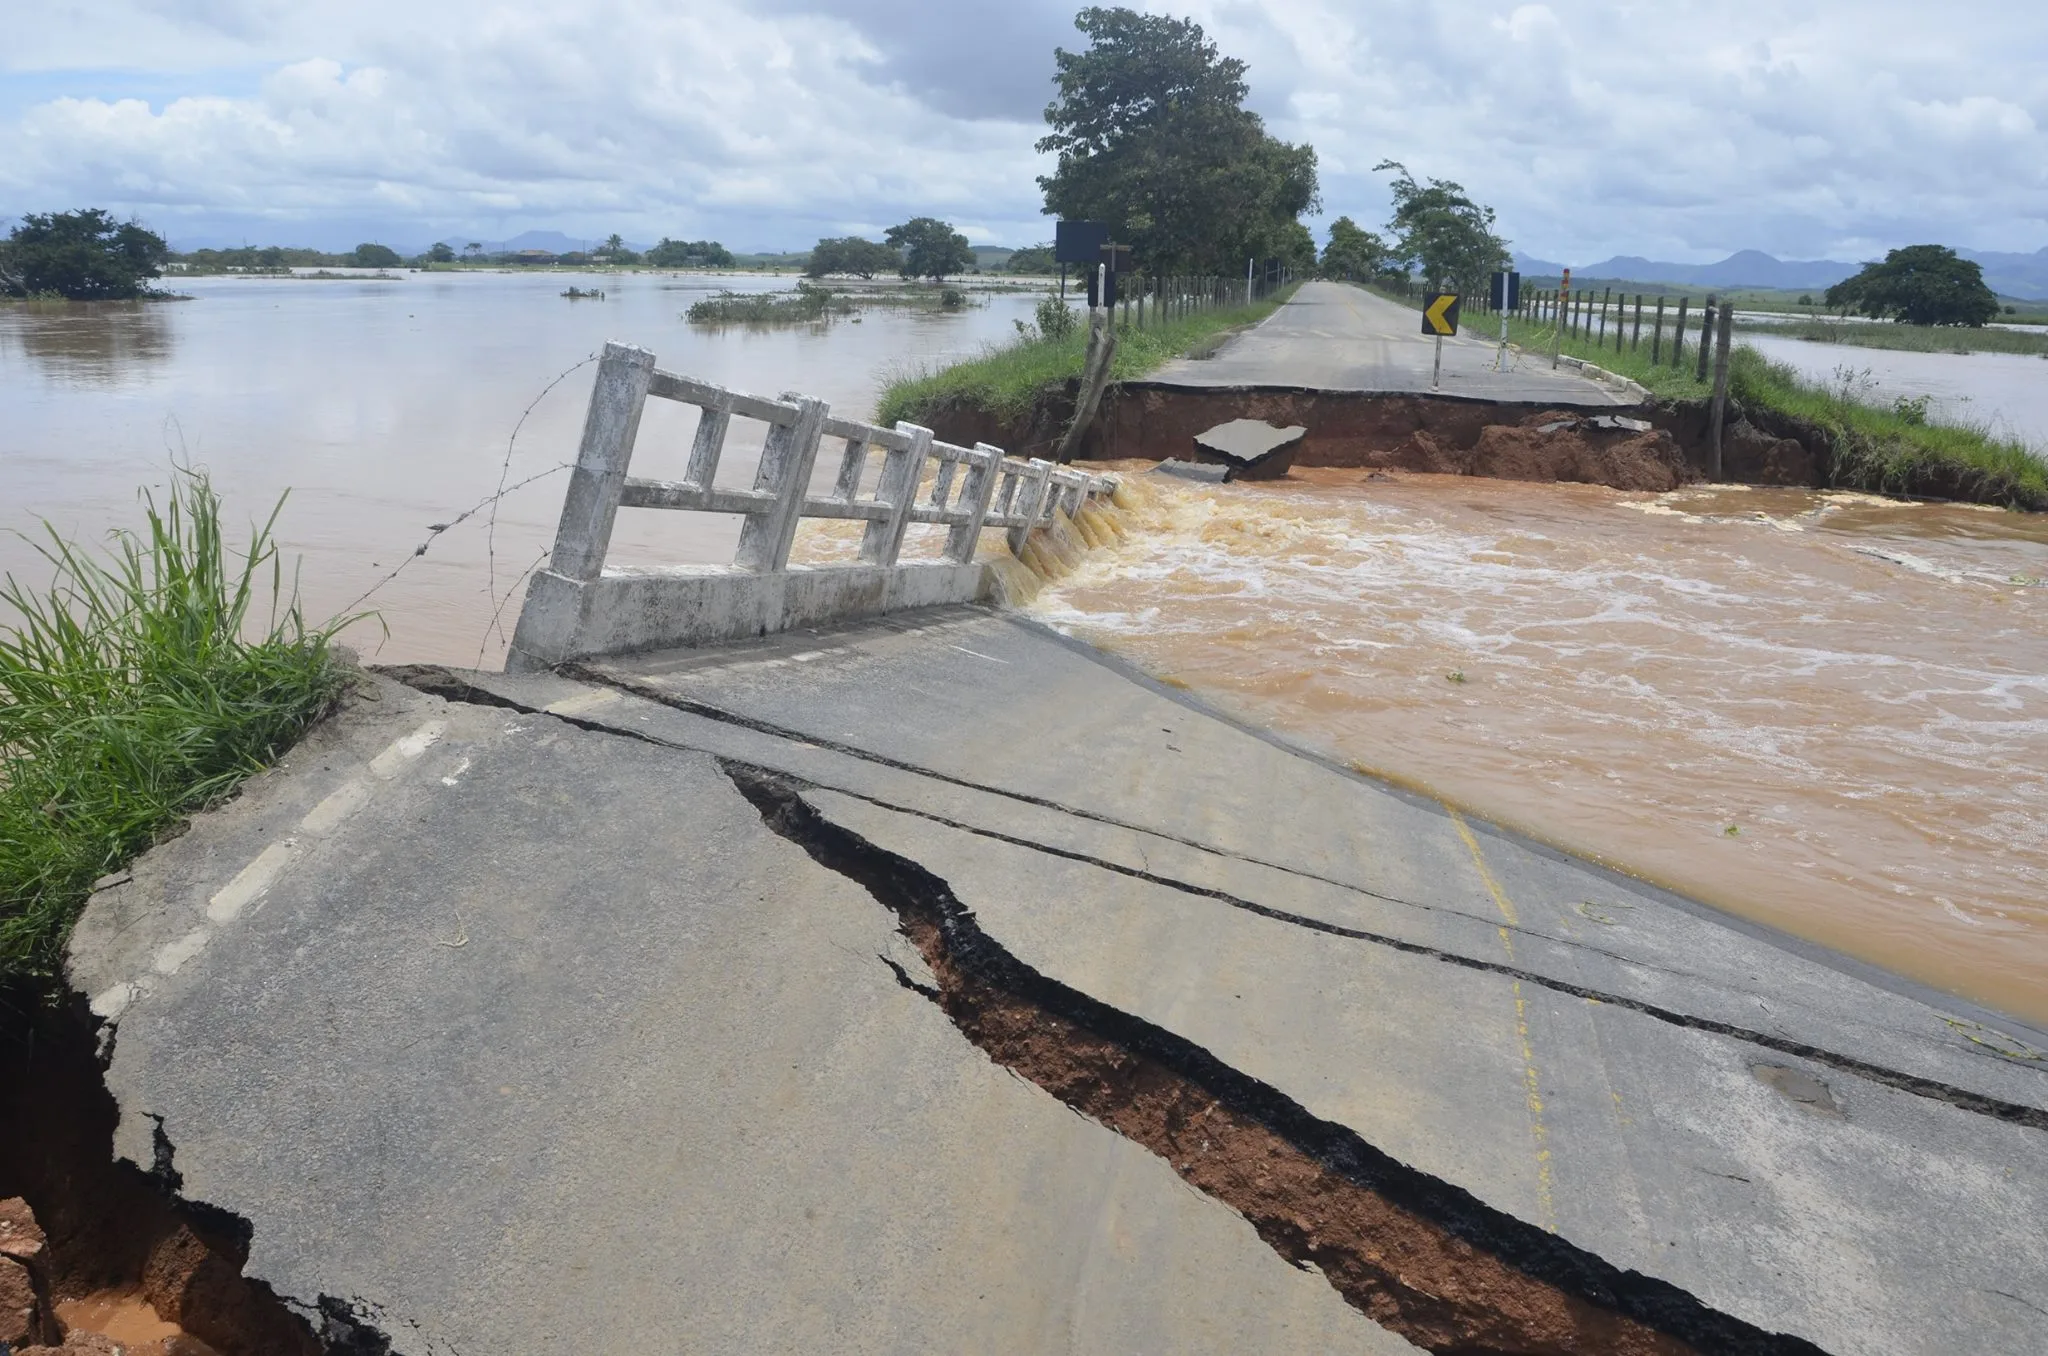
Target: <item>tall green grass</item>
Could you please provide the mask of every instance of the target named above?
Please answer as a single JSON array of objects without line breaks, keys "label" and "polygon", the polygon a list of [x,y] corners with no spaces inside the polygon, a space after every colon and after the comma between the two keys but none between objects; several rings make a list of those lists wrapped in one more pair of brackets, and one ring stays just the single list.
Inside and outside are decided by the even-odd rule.
[{"label": "tall green grass", "polygon": [[[1853,384],[1809,381],[1788,365],[1771,361],[1737,342],[1730,355],[1730,395],[1745,407],[1776,412],[1821,428],[1831,449],[1830,481],[1836,487],[1896,495],[1959,498],[2032,510],[2048,509],[2048,469],[2042,451],[1978,425],[1929,422],[1921,402],[1873,403]],[[1586,337],[1565,337],[1560,350],[1637,381],[1661,399],[1699,401],[1711,396],[1711,383],[1696,380],[1700,318],[1690,315],[1682,366],[1670,366],[1672,317],[1668,315],[1660,364],[1652,365],[1648,317],[1641,346],[1616,350],[1611,325],[1604,344]],[[1546,364],[1556,333],[1552,326],[1511,317],[1510,338],[1524,347],[1523,363]],[[1479,334],[1496,332],[1498,318],[1486,317],[1472,327]]]},{"label": "tall green grass", "polygon": [[1768,360],[1751,348],[1736,347],[1730,355],[1730,395],[1745,406],[1766,408],[1820,427],[1827,434],[1833,451],[1830,479],[1834,486],[1895,495],[1958,498],[2028,510],[2048,510],[2048,466],[2041,451],[2014,439],[1995,436],[1987,426],[1927,422],[1924,402],[1898,401],[1887,407],[1863,401],[1853,380],[1832,384],[1808,381],[1789,365]]},{"label": "tall green grass", "polygon": [[309,628],[300,613],[295,582],[288,588],[272,531],[283,500],[238,552],[224,535],[221,502],[204,475],[179,469],[162,504],[144,492],[145,531],[116,531],[104,551],[88,552],[46,527],[47,539],[33,542],[54,571],[53,582],[38,591],[7,577],[0,589],[0,983],[49,980],[59,974],[65,938],[97,879],[123,865],[185,815],[218,801],[288,748],[346,681],[329,654],[339,622]]},{"label": "tall green grass", "polygon": [[[1087,345],[1086,324],[1078,323],[1065,335],[1049,338],[1039,332],[1026,333],[1008,345],[988,349],[981,356],[946,367],[907,372],[889,384],[878,405],[877,420],[885,425],[906,419],[914,421],[944,401],[965,401],[977,404],[1004,419],[1026,413],[1042,391],[1081,375]],[[1296,290],[1291,285],[1254,304],[1204,310],[1153,326],[1120,325],[1111,371],[1112,382],[1139,380],[1159,367],[1231,329],[1257,323],[1274,313]]]}]

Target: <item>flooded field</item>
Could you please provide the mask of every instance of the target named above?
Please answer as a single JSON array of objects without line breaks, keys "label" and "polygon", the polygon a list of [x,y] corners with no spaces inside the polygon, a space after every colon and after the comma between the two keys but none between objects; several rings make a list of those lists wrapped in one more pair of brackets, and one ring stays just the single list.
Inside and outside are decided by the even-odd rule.
[{"label": "flooded field", "polygon": [[[550,382],[613,338],[652,349],[663,368],[758,394],[797,389],[865,417],[888,373],[903,365],[944,362],[1013,335],[1038,298],[1009,292],[954,314],[873,308],[856,321],[769,330],[703,329],[680,319],[688,304],[714,290],[789,288],[792,278],[409,273],[389,282],[211,278],[176,281],[192,302],[0,307],[0,569],[40,582],[49,571],[14,534],[47,519],[68,535],[140,523],[136,487],[163,484],[173,456],[210,470],[234,514],[262,516],[286,489],[292,496],[280,524],[286,551],[304,555],[303,589],[310,614],[327,617],[357,601],[383,615],[352,630],[348,641],[382,661],[500,659],[504,641],[489,620],[508,596],[505,632],[518,606],[513,584],[548,548],[561,502],[561,465],[574,457],[592,373],[584,366],[533,407],[507,460],[508,442],[526,409]],[[618,558],[645,563],[729,562],[737,524],[693,514],[628,514],[619,521]],[[680,474],[692,428],[681,408],[653,401],[640,445],[642,474]],[[438,536],[430,531],[490,496],[504,484],[546,477],[504,499],[492,534],[486,511]],[[753,472],[740,424],[720,483]],[[571,283],[605,290],[603,301],[561,298]]]},{"label": "flooded field", "polygon": [[[1096,557],[1033,604],[1039,615],[1298,740],[1692,894],[2038,1021],[2048,1014],[2048,519],[1787,491],[1698,490],[1657,497],[1586,487],[1300,470],[1272,488],[1164,486],[1134,541]],[[859,324],[767,331],[692,329],[680,313],[709,288],[788,286],[788,279],[607,278],[605,301],[566,301],[562,276],[412,275],[390,283],[198,279],[195,302],[108,308],[0,307],[0,529],[32,530],[40,517],[80,537],[137,521],[136,486],[163,483],[173,454],[211,470],[235,512],[260,515],[288,487],[284,544],[303,558],[308,611],[325,616],[363,597],[383,615],[350,635],[375,660],[496,664],[527,571],[548,547],[589,389],[587,366],[539,394],[611,337],[648,346],[668,369],[764,394],[798,388],[865,416],[888,372],[1009,338],[1036,298],[1010,294],[956,315],[871,309]],[[736,526],[697,514],[623,515],[616,554],[638,562],[728,561]],[[692,427],[684,411],[655,404],[641,436],[643,473],[679,473]],[[48,573],[22,541],[0,534],[0,568],[39,581]],[[538,477],[505,500],[492,536],[485,514],[457,521],[498,487]],[[1935,357],[1853,350],[1858,366]],[[1982,374],[2025,359],[1945,358]],[[721,478],[749,473],[743,445]]]},{"label": "flooded field", "polygon": [[1037,614],[1233,711],[1351,762],[1748,916],[2038,1021],[2048,1019],[2048,522],[2038,517],[1798,491],[1703,489],[1650,497],[1593,487],[1300,469],[1282,486],[1195,486],[1154,477],[1156,503],[1129,544],[1097,555],[1032,605]]}]

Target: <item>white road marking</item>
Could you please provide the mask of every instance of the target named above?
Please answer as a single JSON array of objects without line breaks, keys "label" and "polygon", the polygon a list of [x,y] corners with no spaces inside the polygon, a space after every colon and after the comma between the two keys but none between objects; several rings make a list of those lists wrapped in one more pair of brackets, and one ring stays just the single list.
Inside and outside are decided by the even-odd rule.
[{"label": "white road marking", "polygon": [[620,694],[613,690],[598,688],[556,701],[542,708],[548,713],[560,716],[574,715],[616,702],[620,699]]},{"label": "white road marking", "polygon": [[206,946],[211,934],[207,927],[199,927],[183,937],[160,948],[154,960],[154,968],[163,975],[174,975]]},{"label": "white road marking", "polygon": [[371,792],[368,784],[353,778],[317,804],[301,821],[300,827],[303,831],[325,837],[369,801]]},{"label": "white road marking", "polygon": [[418,757],[440,737],[446,728],[446,721],[436,720],[426,723],[411,733],[395,741],[370,762],[370,771],[379,778],[386,779],[391,777],[406,763]]},{"label": "white road marking", "polygon": [[296,856],[297,840],[288,838],[266,848],[225,886],[212,896],[206,910],[208,919],[217,924],[225,924],[237,918],[247,906],[266,892]]}]

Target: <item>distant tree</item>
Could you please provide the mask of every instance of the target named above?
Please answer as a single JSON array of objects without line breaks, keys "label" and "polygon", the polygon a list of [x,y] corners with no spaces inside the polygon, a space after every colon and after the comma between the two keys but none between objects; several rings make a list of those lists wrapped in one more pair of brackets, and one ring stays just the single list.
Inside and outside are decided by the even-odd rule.
[{"label": "distant tree", "polygon": [[1427,286],[1471,295],[1483,292],[1492,272],[1509,264],[1508,243],[1493,232],[1494,210],[1475,203],[1456,182],[1433,179],[1420,184],[1400,162],[1386,161],[1375,166],[1375,172],[1392,169],[1400,172],[1392,187],[1395,205],[1388,229],[1395,238],[1395,260],[1420,272]]},{"label": "distant tree", "polygon": [[483,243],[472,241],[464,245],[463,255],[466,260],[473,260],[483,257]]},{"label": "distant tree", "polygon": [[1320,269],[1326,277],[1368,282],[1379,278],[1391,263],[1391,250],[1384,238],[1360,227],[1348,215],[1339,217],[1331,224],[1328,241],[1321,256]]},{"label": "distant tree", "polygon": [[1814,304],[1814,300],[1811,294],[1802,294],[1798,300],[1798,305],[1811,308]]},{"label": "distant tree", "polygon": [[665,237],[643,256],[644,262],[652,266],[670,268],[719,268],[733,266],[733,255],[717,241],[676,241]]},{"label": "distant tree", "polygon": [[612,233],[606,240],[592,255],[596,262],[612,265],[628,265],[640,262],[641,256],[627,247],[618,233]]},{"label": "distant tree", "polygon": [[902,264],[901,253],[887,245],[852,236],[841,238],[821,238],[805,261],[803,273],[814,279],[834,274],[873,278],[877,273],[897,270]]},{"label": "distant tree", "polygon": [[455,252],[451,246],[444,242],[436,242],[427,253],[428,260],[433,263],[452,263],[456,258]]},{"label": "distant tree", "polygon": [[888,229],[885,235],[886,244],[893,250],[901,250],[900,274],[906,278],[928,277],[941,282],[946,276],[960,273],[974,266],[975,258],[967,238],[955,231],[951,224],[931,217],[919,217]]},{"label": "distant tree", "polygon": [[1320,204],[1314,148],[1282,142],[1268,134],[1260,117],[1246,108],[1245,62],[1223,56],[1194,21],[1093,6],[1079,12],[1074,23],[1091,41],[1083,53],[1056,50],[1056,97],[1044,114],[1051,131],[1036,148],[1057,158],[1053,174],[1039,178],[1048,215],[1103,222],[1148,271],[1240,274],[1249,258],[1276,258],[1300,243],[1289,227]]},{"label": "distant tree", "polygon": [[1999,302],[1983,280],[1980,264],[1960,258],[1952,248],[1928,244],[1891,250],[1884,261],[1865,264],[1859,273],[1827,289],[1826,303],[1843,311],[1858,310],[1874,319],[1892,318],[1911,325],[1980,327],[1999,315]]},{"label": "distant tree", "polygon": [[358,244],[349,260],[354,266],[368,268],[386,268],[403,266],[403,261],[396,251],[387,246],[373,243]]},{"label": "distant tree", "polygon": [[1014,251],[1003,266],[1004,271],[1015,274],[1046,275],[1057,273],[1059,268],[1051,244],[1043,244]]},{"label": "distant tree", "polygon": [[0,247],[0,290],[15,296],[51,292],[76,300],[127,299],[147,295],[146,281],[160,276],[171,255],[163,237],[134,222],[118,223],[102,208],[62,213],[27,214]]}]

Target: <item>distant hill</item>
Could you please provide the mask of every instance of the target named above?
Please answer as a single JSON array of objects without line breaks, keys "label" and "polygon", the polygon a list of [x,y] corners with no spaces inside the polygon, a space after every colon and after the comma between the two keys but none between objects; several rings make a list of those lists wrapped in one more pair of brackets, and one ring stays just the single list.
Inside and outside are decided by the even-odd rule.
[{"label": "distant hill", "polygon": [[[1590,281],[1676,284],[1697,287],[1821,290],[1856,273],[1862,265],[1838,260],[1784,261],[1760,251],[1744,250],[1711,264],[1686,264],[1621,255],[1586,266],[1574,266],[1574,277]],[[1961,250],[1957,253],[1982,265],[1986,283],[1999,295],[2032,300],[2048,299],[2048,248],[2029,254]],[[1556,277],[1561,271],[1561,264],[1518,253],[1514,256],[1518,270],[1533,277]]]}]

